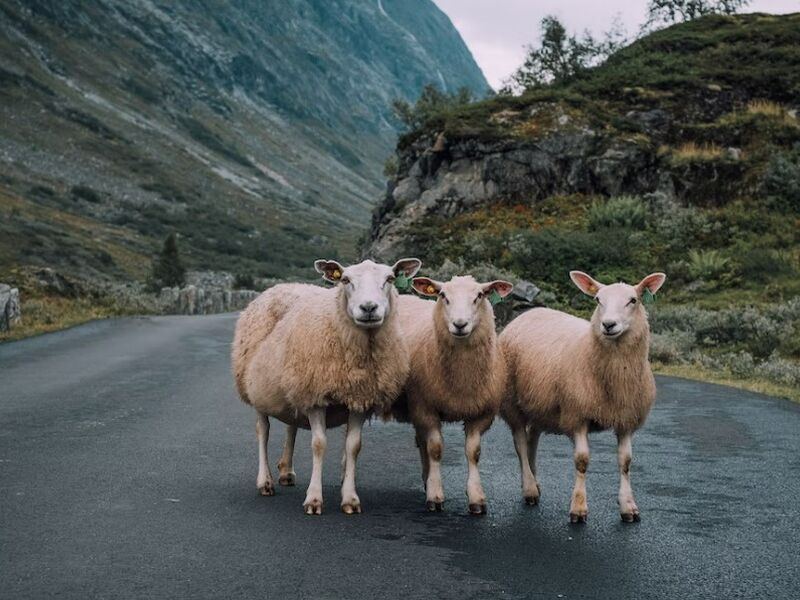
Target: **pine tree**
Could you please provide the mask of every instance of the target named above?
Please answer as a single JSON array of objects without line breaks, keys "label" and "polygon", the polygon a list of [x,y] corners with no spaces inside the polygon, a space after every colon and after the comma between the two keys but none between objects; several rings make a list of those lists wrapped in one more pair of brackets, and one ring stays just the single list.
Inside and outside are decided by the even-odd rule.
[{"label": "pine tree", "polygon": [[174,231],[165,238],[162,249],[159,255],[153,263],[151,280],[154,288],[181,286],[185,280],[185,269],[181,261],[178,246],[177,237]]}]

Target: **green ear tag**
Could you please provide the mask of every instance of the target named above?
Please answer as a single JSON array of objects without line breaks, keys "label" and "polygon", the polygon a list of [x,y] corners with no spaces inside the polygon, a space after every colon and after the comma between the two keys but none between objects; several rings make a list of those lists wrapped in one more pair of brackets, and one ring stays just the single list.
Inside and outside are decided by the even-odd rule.
[{"label": "green ear tag", "polygon": [[642,302],[646,305],[654,303],[656,298],[654,294],[650,290],[649,288],[646,288],[642,294]]},{"label": "green ear tag", "polygon": [[494,306],[498,304],[503,301],[503,299],[497,291],[498,290],[493,289],[489,297],[490,305]]},{"label": "green ear tag", "polygon": [[400,273],[400,274],[396,276],[394,283],[395,287],[399,290],[406,291],[410,286],[410,281],[408,277],[404,273]]}]

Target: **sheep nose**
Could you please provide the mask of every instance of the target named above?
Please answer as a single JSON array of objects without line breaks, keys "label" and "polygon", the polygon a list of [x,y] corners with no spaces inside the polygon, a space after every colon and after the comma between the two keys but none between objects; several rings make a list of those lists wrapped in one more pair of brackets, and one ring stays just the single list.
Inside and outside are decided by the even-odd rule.
[{"label": "sheep nose", "polygon": [[602,324],[605,330],[607,331],[611,331],[617,325],[616,321],[603,321]]},{"label": "sheep nose", "polygon": [[468,324],[468,322],[464,320],[456,320],[458,321],[453,321],[453,325],[459,330],[463,330]]},{"label": "sheep nose", "polygon": [[378,307],[377,303],[373,302],[366,302],[359,305],[359,308],[365,313],[370,314],[374,312]]}]

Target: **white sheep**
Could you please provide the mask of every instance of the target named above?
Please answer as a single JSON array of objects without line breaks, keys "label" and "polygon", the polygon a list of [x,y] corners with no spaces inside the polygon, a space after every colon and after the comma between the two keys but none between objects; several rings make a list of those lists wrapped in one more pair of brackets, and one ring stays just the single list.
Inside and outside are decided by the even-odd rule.
[{"label": "white sheep", "polygon": [[393,283],[396,276],[412,277],[422,265],[418,259],[402,259],[392,267],[367,261],[346,268],[335,261],[317,260],[314,267],[336,286],[329,289],[307,284],[280,284],[266,291],[251,303],[238,319],[232,350],[232,366],[238,391],[242,400],[256,409],[259,458],[257,486],[262,495],[274,495],[274,487],[267,456],[270,416],[288,424],[287,442],[280,465],[282,484],[294,484],[291,456],[297,426],[312,430],[313,465],[311,479],[303,507],[307,514],[322,514],[322,465],[327,442],[325,429],[347,423],[341,509],[348,514],[362,512],[355,486],[355,465],[361,442],[361,428],[366,417],[375,410],[383,410],[396,400],[408,375],[410,353],[401,333],[396,309],[397,295]]},{"label": "white sheep", "polygon": [[552,310],[541,308],[530,310],[512,321],[500,335],[500,345],[509,369],[509,392],[500,412],[511,428],[521,468],[523,494],[527,503],[537,505],[540,491],[536,478],[535,458],[540,433],[559,433],[569,435],[573,441],[576,478],[570,506],[570,522],[586,522],[588,511],[585,479],[589,461],[588,432],[615,429],[618,442],[618,462],[621,476],[618,500],[622,521],[639,521],[639,511],[632,493],[629,471],[632,457],[632,435],[644,422],[655,399],[655,383],[648,359],[650,332],[643,301],[653,297],[667,278],[663,273],[650,274],[635,286],[622,283],[603,285],[581,271],[572,271],[569,276],[581,291],[595,298],[597,305],[590,321]]},{"label": "white sheep", "polygon": [[412,283],[414,289],[423,296],[437,296],[436,303],[408,296],[401,297],[400,308],[402,324],[411,352],[411,368],[405,390],[405,404],[394,413],[402,420],[407,415],[414,425],[423,469],[423,480],[426,484],[426,506],[430,511],[443,509],[444,496],[440,468],[443,450],[441,422],[464,421],[466,458],[468,462],[467,492],[469,511],[474,514],[486,513],[486,498],[481,484],[478,466],[481,436],[490,426],[498,412],[506,389],[506,374],[504,362],[498,348],[493,311],[489,299],[493,294],[503,297],[512,291],[512,284],[502,281],[479,283],[469,276],[454,278],[445,284],[426,278],[415,278]]}]

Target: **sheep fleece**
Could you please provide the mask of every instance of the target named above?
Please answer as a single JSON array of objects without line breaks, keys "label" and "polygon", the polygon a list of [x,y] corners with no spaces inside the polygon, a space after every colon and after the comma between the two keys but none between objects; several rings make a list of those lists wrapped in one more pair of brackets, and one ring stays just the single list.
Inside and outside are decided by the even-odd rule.
[{"label": "sheep fleece", "polygon": [[400,331],[396,313],[397,295],[393,289],[390,298],[391,307],[382,326],[372,330],[358,329],[346,313],[344,294],[341,287],[327,288],[306,284],[280,284],[266,291],[249,305],[238,321],[233,344],[232,361],[238,392],[242,400],[258,409],[284,404],[304,413],[315,406],[343,405],[351,410],[367,412],[386,409],[399,395],[408,375],[409,367],[409,353]]},{"label": "sheep fleece", "polygon": [[610,429],[621,431],[635,431],[643,424],[655,399],[655,383],[648,360],[649,333],[646,318],[638,319],[615,349],[609,348],[593,335],[588,321],[550,309],[538,308],[523,314],[506,327],[500,337],[500,345],[506,359],[511,377],[511,393],[503,405],[504,418],[513,418],[515,406],[536,423],[537,428],[554,433],[575,431],[587,421],[593,430]]}]

